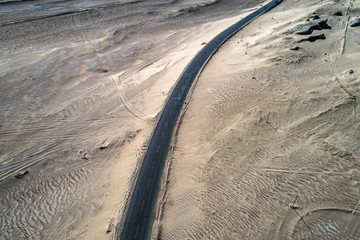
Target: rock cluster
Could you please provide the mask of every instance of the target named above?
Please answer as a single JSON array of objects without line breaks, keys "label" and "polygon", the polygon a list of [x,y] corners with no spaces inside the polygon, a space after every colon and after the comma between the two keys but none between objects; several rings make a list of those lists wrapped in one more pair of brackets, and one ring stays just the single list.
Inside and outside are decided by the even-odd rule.
[{"label": "rock cluster", "polygon": [[301,35],[307,35],[311,34],[314,30],[331,29],[331,28],[332,27],[327,24],[328,20],[327,18],[320,18],[296,26],[291,30],[293,33]]},{"label": "rock cluster", "polygon": [[349,25],[352,27],[356,27],[360,26],[360,17],[359,17]]}]

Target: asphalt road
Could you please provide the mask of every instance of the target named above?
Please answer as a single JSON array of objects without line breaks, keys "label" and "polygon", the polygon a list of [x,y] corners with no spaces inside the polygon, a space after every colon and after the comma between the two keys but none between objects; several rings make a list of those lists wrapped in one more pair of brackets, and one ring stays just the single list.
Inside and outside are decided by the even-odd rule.
[{"label": "asphalt road", "polygon": [[165,106],[152,136],[137,179],[124,223],[118,226],[117,233],[121,232],[120,239],[126,240],[149,239],[151,235],[152,226],[154,221],[156,204],[157,200],[162,176],[169,148],[174,130],[185,99],[193,83],[197,78],[208,61],[224,42],[257,17],[279,4],[283,0],[273,0],[228,28],[222,32],[209,42],[193,59],[184,71],[177,83]]}]

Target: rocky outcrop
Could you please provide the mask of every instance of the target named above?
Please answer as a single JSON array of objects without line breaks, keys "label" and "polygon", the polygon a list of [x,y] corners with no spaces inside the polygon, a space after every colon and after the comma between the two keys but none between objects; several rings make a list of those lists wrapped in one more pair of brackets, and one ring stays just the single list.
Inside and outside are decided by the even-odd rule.
[{"label": "rocky outcrop", "polygon": [[311,42],[315,42],[315,41],[320,39],[321,40],[325,40],[326,38],[327,37],[323,34],[318,35],[312,36],[311,36],[307,38],[301,40],[298,42],[303,42],[307,41]]},{"label": "rocky outcrop", "polygon": [[305,35],[311,34],[314,30],[331,29],[331,28],[332,27],[327,24],[328,20],[327,18],[321,18],[319,19],[313,20],[306,23],[295,26],[291,31],[296,34]]},{"label": "rocky outcrop", "polygon": [[359,17],[349,25],[352,27],[356,27],[360,26],[360,17]]}]

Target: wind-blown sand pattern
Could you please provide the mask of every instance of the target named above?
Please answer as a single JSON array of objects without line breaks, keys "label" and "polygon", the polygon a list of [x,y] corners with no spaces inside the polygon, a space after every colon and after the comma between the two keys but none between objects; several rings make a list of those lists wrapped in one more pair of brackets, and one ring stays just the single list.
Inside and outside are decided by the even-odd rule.
[{"label": "wind-blown sand pattern", "polygon": [[[355,1],[285,1],[280,6],[260,17],[228,41],[211,60],[202,74],[191,97],[178,130],[170,160],[168,177],[164,186],[164,197],[161,201],[162,213],[159,222],[159,238],[164,239],[360,239],[360,220],[359,115],[360,66],[359,45],[360,28],[348,28],[348,22],[359,16],[359,3]],[[325,34],[326,40],[298,42],[310,36],[296,35],[290,31],[295,26],[303,23],[315,12],[321,17],[327,18],[331,29],[316,30],[310,35]],[[336,11],[341,11],[344,16],[333,16]],[[297,45],[298,51],[289,49]]]},{"label": "wind-blown sand pattern", "polygon": [[[49,1],[0,1],[0,147],[0,239],[106,239],[114,237],[113,225],[121,218],[142,157],[158,115],[172,87],[186,65],[201,47],[203,42],[207,42],[263,1],[168,0],[137,1],[133,0],[113,1]],[[16,172],[29,170],[21,179],[15,178]]]},{"label": "wind-blown sand pattern", "polygon": [[[360,4],[354,0],[284,0],[278,7],[257,19],[230,39],[214,56],[204,70],[187,102],[172,148],[159,204],[159,213],[154,238],[167,239],[360,239],[359,145],[360,27],[351,27],[351,23],[360,15]],[[247,0],[174,0],[30,1],[0,0],[0,239],[114,239],[114,227],[121,218],[154,126],[169,93],[186,65],[202,46],[224,29],[266,2]],[[291,31],[294,27],[316,17],[327,18],[330,29],[314,30],[311,35],[296,35]],[[313,42],[303,39],[324,34]],[[17,173],[28,170],[27,174],[15,177]],[[297,45],[299,50],[289,50]]]}]

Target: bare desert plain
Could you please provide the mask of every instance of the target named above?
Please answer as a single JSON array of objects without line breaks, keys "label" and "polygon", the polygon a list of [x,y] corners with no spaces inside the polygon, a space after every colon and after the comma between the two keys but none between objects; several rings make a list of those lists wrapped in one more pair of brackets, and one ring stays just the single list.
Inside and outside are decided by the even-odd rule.
[{"label": "bare desert plain", "polygon": [[[360,239],[360,129],[359,125],[360,55],[360,5],[359,0],[283,0],[280,5],[256,19],[226,42],[206,65],[187,100],[172,142],[165,169],[151,239]],[[269,1],[235,0],[47,0],[22,1],[0,0],[0,239],[117,239],[116,228],[123,218],[151,135],[167,99],[183,70],[198,51],[223,30]]]}]

